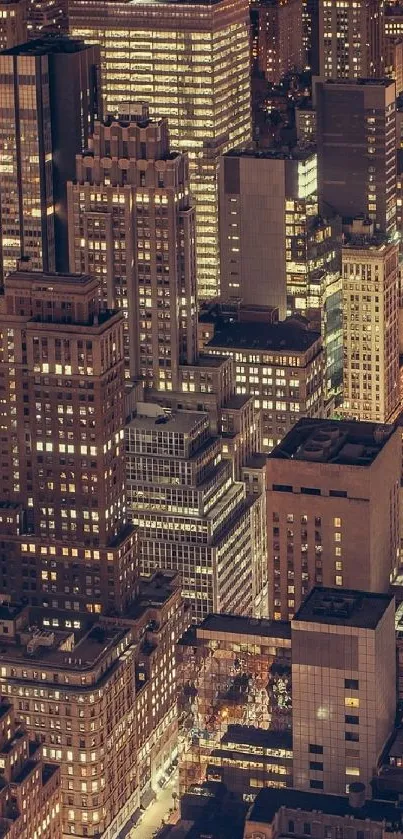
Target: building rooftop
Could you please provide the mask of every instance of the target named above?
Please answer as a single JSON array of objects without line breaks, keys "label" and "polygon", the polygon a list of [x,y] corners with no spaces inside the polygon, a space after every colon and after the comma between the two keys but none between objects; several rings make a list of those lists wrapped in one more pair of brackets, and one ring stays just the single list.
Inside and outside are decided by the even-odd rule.
[{"label": "building rooftop", "polygon": [[291,636],[291,627],[289,621],[272,621],[267,618],[254,618],[222,613],[218,614],[212,613],[205,618],[196,628],[198,635],[200,631],[206,631],[213,634],[217,632],[240,635],[259,636],[263,637],[290,640]]},{"label": "building rooftop", "polygon": [[267,454],[263,453],[253,453],[247,460],[243,467],[245,469],[260,469],[266,466],[267,460]]},{"label": "building rooftop", "polygon": [[351,807],[348,796],[319,793],[308,791],[301,791],[293,789],[276,789],[266,788],[260,790],[247,816],[248,821],[259,822],[271,824],[277,811],[282,807],[293,809],[308,813],[317,812],[335,816],[348,817],[361,820],[369,819],[378,823],[385,823],[400,830],[402,822],[402,811],[395,806],[395,804],[382,801],[370,800],[366,801],[360,809]]},{"label": "building rooftop", "polygon": [[295,614],[292,625],[296,622],[306,622],[339,626],[346,626],[374,630],[382,618],[389,605],[393,600],[393,595],[364,592],[355,590],[330,588],[326,587],[314,587],[304,601]]},{"label": "building rooftop", "polygon": [[84,42],[83,40],[62,35],[48,35],[46,36],[23,43],[7,49],[2,50],[2,55],[31,55],[35,56],[55,54],[69,54],[83,51],[89,49],[89,45]]},{"label": "building rooftop", "polygon": [[304,352],[315,344],[321,337],[319,333],[307,329],[294,323],[277,323],[242,322],[238,323],[229,323],[218,326],[213,337],[207,344],[207,348],[215,348],[224,349],[229,348],[271,351],[281,351]]},{"label": "building rooftop", "polygon": [[253,144],[247,144],[235,148],[225,153],[224,157],[252,157],[257,159],[290,160],[305,161],[316,155],[316,146],[309,144],[289,146],[285,146],[281,148],[260,148]]},{"label": "building rooftop", "polygon": [[160,607],[169,600],[171,596],[179,590],[180,586],[178,572],[166,570],[164,571],[158,571],[148,577],[140,578],[139,595],[126,610],[125,617],[132,619],[137,619],[150,607]]},{"label": "building rooftop", "polygon": [[368,86],[375,87],[373,86],[389,87],[395,84],[394,80],[389,78],[341,78],[333,79],[329,78],[324,80],[320,79],[326,85],[330,85],[335,86],[339,85],[348,86]]},{"label": "building rooftop", "polygon": [[[161,407],[161,412],[151,416],[144,415],[140,413],[128,424],[128,429],[143,429],[148,431],[152,430],[156,432],[161,431],[180,433],[185,435],[189,434],[199,426],[201,421],[206,419],[207,415],[202,412],[183,410],[164,411]],[[157,411],[159,406],[153,405]]]},{"label": "building rooftop", "polygon": [[238,410],[251,401],[252,397],[251,394],[232,394],[223,406],[222,411],[229,410]]},{"label": "building rooftop", "polygon": [[282,459],[339,465],[357,466],[366,467],[371,465],[384,447],[394,431],[394,426],[362,421],[301,418],[286,435],[282,441],[268,455],[268,459]]},{"label": "building rooftop", "polygon": [[0,620],[5,621],[13,621],[26,609],[25,605],[21,603],[5,602],[0,602]]},{"label": "building rooftop", "polygon": [[0,654],[4,662],[14,661],[39,662],[44,666],[55,667],[70,670],[80,670],[84,672],[96,666],[99,662],[128,631],[128,626],[118,626],[101,623],[95,623],[91,625],[86,624],[81,630],[73,634],[72,630],[43,630],[41,634],[45,642],[36,645],[32,653],[28,652],[27,645],[33,634],[25,631],[24,641],[2,637]]},{"label": "building rooftop", "polygon": [[251,726],[233,724],[228,726],[227,730],[220,741],[221,745],[251,745],[259,747],[263,749],[282,749],[291,751],[293,746],[292,735],[291,730],[283,730],[285,731],[264,729]]}]

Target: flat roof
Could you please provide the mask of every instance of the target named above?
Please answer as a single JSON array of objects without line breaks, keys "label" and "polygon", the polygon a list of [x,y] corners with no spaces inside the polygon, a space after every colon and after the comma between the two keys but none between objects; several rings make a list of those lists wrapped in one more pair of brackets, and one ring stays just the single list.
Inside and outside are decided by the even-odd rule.
[{"label": "flat roof", "polygon": [[207,616],[196,628],[196,630],[206,630],[210,632],[227,632],[233,634],[259,636],[271,638],[280,638],[286,640],[291,640],[291,626],[289,621],[273,621],[267,618],[255,618],[223,613],[218,614],[212,613]]},{"label": "flat roof", "polygon": [[242,469],[260,469],[266,466],[267,458],[267,453],[253,453],[247,460],[245,464],[243,465]]},{"label": "flat roof", "polygon": [[273,148],[262,148],[258,147],[253,144],[245,144],[230,150],[224,154],[224,158],[233,157],[239,158],[242,157],[251,157],[257,159],[290,160],[305,161],[316,155],[316,146],[313,144],[305,144],[302,146],[296,145],[291,147]]},{"label": "flat roof", "polygon": [[164,431],[188,434],[194,430],[208,415],[204,412],[189,411],[180,409],[174,410],[170,413],[166,414],[161,407],[161,414],[160,418],[156,416],[152,417],[142,415],[138,415],[128,423],[128,428],[137,429],[153,430],[154,432]]},{"label": "flat roof", "polygon": [[13,621],[26,609],[26,605],[21,603],[1,602],[0,605],[0,620],[7,621]]},{"label": "flat roof", "polygon": [[207,347],[223,349],[230,348],[242,349],[293,352],[304,352],[322,337],[320,333],[309,330],[295,323],[263,323],[251,322],[230,323],[217,326],[213,338],[207,343]]},{"label": "flat roof", "polygon": [[394,825],[397,830],[401,830],[402,812],[394,803],[372,800],[365,801],[364,806],[358,809],[350,806],[348,796],[312,792],[293,789],[277,789],[265,788],[260,790],[247,816],[247,821],[267,823],[272,823],[275,815],[281,807],[300,810],[309,813],[317,812],[342,817],[348,816],[361,820],[369,819],[378,823],[384,822]]},{"label": "flat roof", "polygon": [[300,419],[286,435],[282,441],[268,455],[268,459],[281,459],[354,466],[368,466],[372,464],[394,432],[394,426],[371,422],[348,420],[315,419],[306,417]]},{"label": "flat roof", "polygon": [[233,394],[229,398],[225,403],[221,410],[223,411],[228,410],[237,410],[241,408],[249,402],[253,398],[251,394]]},{"label": "flat roof", "polygon": [[296,622],[305,622],[339,626],[347,626],[374,630],[382,618],[387,608],[393,600],[393,595],[359,591],[355,590],[324,587],[314,587],[304,601],[295,614],[292,625]]},{"label": "flat roof", "polygon": [[7,275],[6,282],[6,286],[11,282],[16,282],[27,281],[31,283],[48,286],[73,284],[77,286],[92,285],[98,286],[100,281],[96,278],[84,273],[54,272],[44,272],[37,270],[26,269],[12,272]]},{"label": "flat roof", "polygon": [[246,726],[233,724],[228,726],[227,730],[221,739],[220,744],[233,744],[259,746],[263,748],[270,749],[274,748],[292,750],[293,746],[292,733],[291,729],[282,731],[270,729],[264,729],[251,726]]},{"label": "flat roof", "polygon": [[82,39],[63,35],[44,36],[44,37],[16,45],[17,46],[2,50],[2,55],[34,55],[61,54],[68,54],[80,52],[88,49],[92,46],[85,43]]},{"label": "flat roof", "polygon": [[327,85],[338,86],[336,85],[351,86],[374,86],[389,87],[395,83],[393,79],[385,78],[354,78],[320,79],[319,77],[318,82]]},{"label": "flat roof", "polygon": [[40,662],[45,666],[55,666],[63,669],[84,671],[96,665],[111,649],[115,643],[127,633],[128,625],[122,627],[96,623],[90,627],[86,626],[80,633],[74,632],[77,641],[71,650],[64,650],[59,647],[73,634],[73,630],[59,630],[51,628],[46,628],[47,634],[54,635],[54,643],[48,646],[37,646],[33,654],[28,654],[26,644],[7,641],[3,636],[1,640],[2,645],[1,655],[4,662],[19,660],[32,663]]}]

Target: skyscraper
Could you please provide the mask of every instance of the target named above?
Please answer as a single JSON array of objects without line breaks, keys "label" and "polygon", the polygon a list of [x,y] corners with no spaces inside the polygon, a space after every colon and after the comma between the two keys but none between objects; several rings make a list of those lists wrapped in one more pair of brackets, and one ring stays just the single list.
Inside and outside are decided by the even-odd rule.
[{"label": "skyscraper", "polygon": [[346,794],[350,784],[358,781],[364,785],[368,796],[371,789],[370,784],[379,759],[394,726],[396,710],[396,665],[394,620],[395,616],[394,598],[387,594],[368,593],[356,590],[336,591],[331,588],[315,588],[300,608],[292,622],[293,750],[294,784],[297,788],[322,790],[326,793]]},{"label": "skyscraper", "polygon": [[157,568],[166,568],[180,572],[183,596],[192,604],[192,615],[197,621],[213,610],[248,615],[267,615],[266,558],[257,548],[262,543],[255,538],[253,517],[256,509],[261,522],[262,512],[259,495],[246,495],[245,485],[233,478],[231,461],[222,459],[220,438],[212,435],[208,414],[189,411],[164,413],[157,405],[139,404],[137,415],[126,428],[128,509],[130,517],[139,533],[139,566],[141,574],[148,574]]},{"label": "skyscraper", "polygon": [[343,414],[361,420],[371,420],[379,422],[391,422],[395,417],[400,405],[399,372],[399,306],[398,243],[389,243],[381,236],[374,235],[373,224],[364,225],[361,219],[353,223],[345,237],[343,248],[343,344],[344,352],[343,375]]},{"label": "skyscraper", "polygon": [[172,148],[189,152],[191,187],[197,206],[196,225],[197,274],[199,295],[213,298],[219,291],[218,196],[217,173],[220,154],[251,138],[250,92],[249,74],[250,58],[249,33],[249,13],[247,0],[204,0],[200,2],[153,2],[129,3],[105,0],[91,6],[84,0],[73,0],[69,8],[71,32],[89,43],[99,43],[101,50],[105,99],[107,111],[114,114],[122,112],[122,103],[144,101],[149,103],[151,116],[168,118]]},{"label": "skyscraper", "polygon": [[339,80],[317,81],[314,88],[317,108],[318,175],[319,206],[323,212],[330,206],[343,218],[351,219],[362,214],[374,222],[376,229],[390,236],[396,229],[396,122],[395,85],[393,80],[379,79]]},{"label": "skyscraper", "polygon": [[189,189],[188,155],[170,151],[167,120],[149,120],[147,107],[139,106],[126,115],[126,120],[97,123],[87,151],[77,157],[76,180],[68,185],[70,270],[87,272],[100,279],[104,303],[108,308],[122,308],[125,318],[125,358],[127,376],[140,377],[147,388],[178,390],[178,365],[194,363],[197,355],[197,297],[196,286],[194,209]]},{"label": "skyscraper", "polygon": [[353,3],[348,0],[319,0],[319,75],[323,78],[361,78],[370,77],[381,78],[384,74],[385,66],[384,43],[384,0],[357,0]]},{"label": "skyscraper", "polygon": [[374,592],[386,592],[399,564],[399,491],[401,467],[401,434],[394,427],[368,422],[319,420],[305,417],[299,421],[267,458],[267,503],[269,582],[269,615],[278,619],[290,619],[314,585],[353,588]]},{"label": "skyscraper", "polygon": [[278,84],[284,75],[292,71],[301,71],[304,67],[302,6],[300,0],[286,0],[282,2],[278,0],[263,0],[257,4],[254,4],[252,8],[253,13],[258,19],[257,56],[257,67],[274,84]]},{"label": "skyscraper", "polygon": [[67,213],[66,180],[74,176],[75,156],[86,143],[99,107],[99,55],[97,47],[88,47],[78,40],[52,38],[32,41],[4,51],[0,56],[0,94],[3,105],[0,112],[1,208],[0,266],[5,274],[16,269],[17,260],[22,256],[30,258],[33,267],[41,271],[67,270]]},{"label": "skyscraper", "polygon": [[0,372],[3,394],[0,420],[2,440],[1,457],[0,501],[11,509],[10,522],[0,521],[5,543],[1,554],[2,590],[15,598],[23,596],[35,603],[46,603],[67,608],[82,608],[97,612],[110,608],[121,610],[136,593],[136,540],[127,518],[125,495],[124,434],[125,409],[124,394],[123,316],[99,306],[99,281],[83,275],[45,274],[28,270],[6,276],[0,312],[1,347]]},{"label": "skyscraper", "polygon": [[321,306],[321,296],[319,275],[321,271],[333,275],[340,275],[341,261],[339,231],[333,220],[318,216],[317,158],[315,148],[304,145],[285,149],[260,149],[253,146],[241,147],[224,154],[220,174],[220,235],[222,282],[221,292],[224,298],[239,297],[246,304],[279,307],[280,318]]}]

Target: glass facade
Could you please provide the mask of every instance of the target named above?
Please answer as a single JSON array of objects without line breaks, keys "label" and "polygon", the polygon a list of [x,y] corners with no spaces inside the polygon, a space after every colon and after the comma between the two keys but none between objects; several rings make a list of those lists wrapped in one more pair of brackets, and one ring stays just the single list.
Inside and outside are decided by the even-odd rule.
[{"label": "glass facade", "polygon": [[209,4],[156,4],[152,3],[114,4],[115,20],[111,22],[110,7],[103,13],[104,4],[90,4],[75,0],[70,9],[70,24],[72,33],[84,38],[87,43],[101,44],[106,111],[115,114],[127,100],[148,102],[151,116],[168,118],[172,147],[189,152],[191,189],[196,201],[196,247],[199,297],[214,297],[219,291],[218,195],[217,176],[220,155],[232,147],[251,139],[249,68],[249,25],[248,4],[243,0],[222,0]]},{"label": "glass facade", "polygon": [[231,615],[211,615],[201,624],[186,632],[178,646],[179,711],[180,727],[179,750],[179,786],[182,793],[192,784],[208,780],[224,781],[230,790],[246,800],[251,800],[262,786],[282,787],[292,785],[291,694],[291,653],[289,637],[290,625],[235,617]]}]

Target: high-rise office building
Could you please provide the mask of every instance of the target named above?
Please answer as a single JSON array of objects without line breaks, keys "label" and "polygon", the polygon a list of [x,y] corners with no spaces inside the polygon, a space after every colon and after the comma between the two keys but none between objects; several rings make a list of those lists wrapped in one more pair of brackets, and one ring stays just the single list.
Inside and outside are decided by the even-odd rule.
[{"label": "high-rise office building", "polygon": [[44,274],[27,270],[10,274],[6,279],[0,314],[1,347],[0,366],[2,393],[0,422],[1,442],[0,501],[13,512],[0,523],[7,543],[1,553],[1,589],[13,597],[23,596],[36,603],[46,602],[69,608],[85,608],[97,612],[110,608],[121,610],[135,594],[136,568],[136,538],[127,520],[125,492],[124,435],[125,412],[124,397],[123,316],[100,306],[98,281],[83,275]]},{"label": "high-rise office building", "polygon": [[128,508],[130,517],[139,534],[139,573],[147,574],[160,567],[178,571],[181,578],[183,595],[192,605],[194,619],[200,620],[212,611],[251,615],[267,615],[267,575],[266,558],[261,549],[261,541],[255,533],[255,509],[259,524],[263,511],[259,496],[247,495],[244,482],[234,481],[231,460],[223,460],[221,439],[212,435],[208,414],[188,411],[164,413],[158,406],[138,403],[137,415],[126,428]]},{"label": "high-rise office building", "polygon": [[220,356],[229,356],[234,360],[236,389],[238,394],[248,394],[254,397],[255,407],[261,411],[262,433],[262,451],[271,451],[301,416],[324,417],[325,391],[325,360],[321,334],[291,321],[272,324],[246,322],[217,324],[214,335],[204,348],[204,353]]},{"label": "high-rise office building", "polygon": [[31,40],[43,37],[48,34],[57,35],[64,35],[68,34],[68,4],[67,0],[27,0],[27,22],[28,36]]},{"label": "high-rise office building", "polygon": [[341,257],[341,223],[330,207],[323,207],[319,216],[316,151],[306,144],[285,150],[261,149],[242,147],[224,155],[220,172],[220,236],[222,279],[222,294],[225,299],[239,298],[245,305],[276,306],[281,318],[294,313],[314,315],[314,320],[322,334],[327,358],[326,397],[339,396],[342,380]]},{"label": "high-rise office building", "polygon": [[125,121],[97,122],[87,150],[77,157],[76,179],[68,184],[68,201],[70,248],[70,270],[86,272],[99,278],[105,306],[122,309],[125,317],[125,358],[127,376],[141,377],[145,387],[160,390],[177,390],[179,386],[179,364],[193,364],[197,355],[197,314],[194,211],[189,189],[189,167],[187,154],[171,152],[166,119],[153,121],[149,119],[147,106],[132,107]]},{"label": "high-rise office building", "polygon": [[[56,832],[36,833],[48,839],[65,839],[69,836],[118,839],[122,831],[129,832],[134,817],[150,802],[175,755],[178,725],[176,709],[177,683],[175,664],[175,646],[188,625],[176,575],[159,573],[141,584],[139,596],[130,612],[121,617],[104,619],[77,611],[31,608],[17,604],[3,604],[1,608],[2,632],[1,674],[3,689],[31,736],[42,743],[42,753],[48,768],[61,777],[60,817]],[[34,821],[38,812],[32,802],[26,814]],[[18,835],[33,839],[36,832],[32,831]],[[54,822],[50,819],[49,832]]]},{"label": "high-rise office building", "polygon": [[353,3],[348,0],[319,0],[319,75],[323,78],[380,78],[384,76],[385,66],[384,37],[384,0],[357,0]]},{"label": "high-rise office building", "polygon": [[179,790],[186,793],[190,786],[207,780],[224,782],[231,792],[245,801],[253,800],[259,787],[270,786],[278,788],[292,785],[291,684],[291,628],[288,622],[252,619],[231,614],[210,614],[199,624],[188,629],[180,640],[177,649],[178,693],[178,712],[180,716],[179,749]]},{"label": "high-rise office building", "polygon": [[[61,839],[61,804],[60,771],[59,766],[42,761],[43,750],[37,739],[31,739],[23,726],[16,721],[16,713],[8,698],[0,696],[0,834],[7,839],[19,839],[19,837],[43,837],[43,839]],[[7,607],[2,608],[1,620],[6,617]],[[2,690],[6,689],[3,682]]]},{"label": "high-rise office building", "polygon": [[361,782],[368,796],[371,790],[370,784],[382,752],[393,730],[396,712],[396,686],[395,615],[394,598],[387,594],[369,593],[355,590],[337,591],[327,588],[315,588],[300,608],[292,622],[293,746],[294,785],[298,788],[320,790],[329,793],[345,794],[352,783]]},{"label": "high-rise office building", "polygon": [[303,30],[302,7],[300,0],[262,0],[251,7],[253,15],[257,16],[258,23],[257,48],[257,67],[271,83],[278,84],[284,75],[293,71],[301,71],[304,65],[303,44]]},{"label": "high-rise office building", "polygon": [[375,223],[375,229],[392,236],[396,229],[396,119],[395,84],[393,80],[379,79],[339,80],[317,81],[314,88],[317,108],[318,176],[319,204],[322,212],[331,207],[343,218],[351,219],[363,214]]},{"label": "high-rise office building", "polygon": [[401,466],[401,434],[391,426],[367,422],[301,419],[267,459],[267,499],[269,586],[269,615],[278,619],[290,619],[313,586],[321,585],[360,589],[371,592],[386,592],[399,564],[399,493]]},{"label": "high-rise office building", "polygon": [[319,75],[319,0],[302,0],[303,39],[305,58],[305,63],[313,75]]},{"label": "high-rise office building", "polygon": [[151,2],[132,3],[103,1],[90,6],[85,0],[74,0],[69,6],[70,31],[87,42],[100,44],[102,60],[105,101],[108,113],[122,113],[122,103],[144,101],[149,103],[151,117],[168,117],[172,147],[189,153],[191,185],[197,208],[196,227],[197,275],[199,294],[204,297],[214,297],[219,291],[219,254],[217,173],[220,155],[234,146],[251,139],[249,15],[247,0],[220,0],[197,2]]},{"label": "high-rise office building", "polygon": [[27,40],[27,0],[2,0],[0,3],[0,50],[9,49]]},{"label": "high-rise office building", "polygon": [[320,306],[321,271],[331,276],[340,274],[341,258],[338,227],[332,219],[318,218],[317,155],[313,147],[297,146],[286,150],[260,149],[253,147],[241,147],[224,155],[220,172],[220,236],[222,277],[221,290],[223,298],[241,298],[244,304],[278,307],[280,317]]},{"label": "high-rise office building", "polygon": [[99,107],[99,52],[97,47],[87,47],[82,41],[63,38],[50,38],[28,42],[2,52],[0,56],[0,94],[3,105],[0,113],[1,205],[0,267],[5,274],[16,269],[17,261],[22,257],[30,257],[33,268],[46,271],[67,270],[68,262],[66,181],[74,176],[76,155],[86,143]]},{"label": "high-rise office building", "polygon": [[398,243],[388,243],[384,237],[374,235],[373,224],[366,224],[357,219],[351,226],[344,239],[342,256],[343,270],[343,346],[344,352],[343,375],[343,412],[346,416],[360,420],[370,420],[380,422],[391,422],[399,411],[400,400],[399,375],[399,308]]}]

